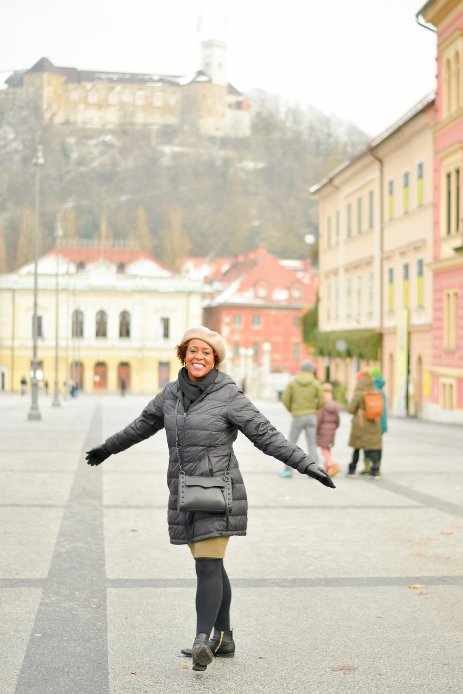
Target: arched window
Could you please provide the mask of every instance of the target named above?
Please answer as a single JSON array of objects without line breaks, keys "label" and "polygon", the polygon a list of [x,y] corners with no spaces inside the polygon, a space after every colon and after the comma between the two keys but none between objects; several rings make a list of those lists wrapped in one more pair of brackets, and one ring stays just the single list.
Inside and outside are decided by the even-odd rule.
[{"label": "arched window", "polygon": [[96,321],[95,336],[98,338],[107,338],[107,314],[104,310],[99,310],[96,315]]},{"label": "arched window", "polygon": [[120,313],[119,320],[119,338],[130,338],[130,313],[124,310]]},{"label": "arched window", "polygon": [[446,110],[445,115],[448,115],[452,110],[452,101],[453,103],[452,94],[452,68],[450,59],[447,59],[445,65],[445,106]]},{"label": "arched window", "polygon": [[72,338],[84,338],[84,315],[82,311],[78,309],[73,311],[72,318]]},{"label": "arched window", "polygon": [[461,105],[461,73],[460,56],[459,51],[456,51],[454,57],[454,67],[453,71],[454,85],[454,105],[457,110]]}]

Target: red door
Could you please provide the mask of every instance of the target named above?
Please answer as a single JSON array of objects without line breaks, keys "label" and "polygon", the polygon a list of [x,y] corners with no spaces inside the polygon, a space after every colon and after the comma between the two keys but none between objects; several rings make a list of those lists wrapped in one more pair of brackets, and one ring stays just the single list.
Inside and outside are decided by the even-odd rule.
[{"label": "red door", "polygon": [[101,362],[95,363],[94,372],[94,389],[107,389],[107,365]]},{"label": "red door", "polygon": [[118,364],[118,384],[120,389],[129,390],[131,385],[130,380],[130,364],[126,362],[123,362]]}]

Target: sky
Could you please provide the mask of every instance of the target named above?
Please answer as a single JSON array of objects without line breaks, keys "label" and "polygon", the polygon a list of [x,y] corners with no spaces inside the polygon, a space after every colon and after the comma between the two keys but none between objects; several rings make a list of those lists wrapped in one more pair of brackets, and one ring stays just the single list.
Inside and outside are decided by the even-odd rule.
[{"label": "sky", "polygon": [[227,68],[228,81],[243,92],[258,88],[280,96],[291,104],[312,105],[327,114],[351,121],[372,137],[392,124],[435,87],[436,34],[417,25],[415,15],[425,3],[421,0],[162,0],[77,0],[3,0],[0,15],[0,83],[12,70],[29,68],[42,57],[48,57],[55,65],[76,67],[80,69],[188,75],[200,67],[199,48],[201,40],[212,38],[226,39],[228,45]]}]

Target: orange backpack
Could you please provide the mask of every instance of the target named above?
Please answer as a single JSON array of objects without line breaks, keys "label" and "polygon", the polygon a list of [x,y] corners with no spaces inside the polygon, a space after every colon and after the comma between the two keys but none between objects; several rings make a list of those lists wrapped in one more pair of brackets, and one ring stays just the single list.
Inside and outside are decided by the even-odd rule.
[{"label": "orange backpack", "polygon": [[364,393],[365,410],[364,414],[366,419],[374,421],[380,419],[383,413],[384,405],[382,394],[380,391],[368,391]]}]

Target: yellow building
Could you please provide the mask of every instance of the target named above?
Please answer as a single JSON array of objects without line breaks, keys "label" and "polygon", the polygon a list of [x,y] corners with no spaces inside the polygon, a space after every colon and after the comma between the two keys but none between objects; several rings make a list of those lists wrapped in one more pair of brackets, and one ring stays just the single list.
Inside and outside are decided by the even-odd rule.
[{"label": "yellow building", "polygon": [[[152,256],[137,248],[115,248],[86,245],[63,246],[58,253],[53,249],[40,258],[38,263],[37,342],[42,375],[41,389],[47,381],[50,391],[55,385],[55,356],[58,352],[58,382],[60,390],[73,382],[86,392],[100,391],[115,392],[123,386],[128,392],[153,394],[175,377],[180,366],[175,354],[175,348],[188,326],[202,323],[202,283],[174,275],[160,265]],[[0,276],[0,390],[19,391],[22,376],[29,381],[33,344],[33,309],[34,264],[29,264],[10,274]]]},{"label": "yellow building", "polygon": [[425,415],[428,396],[431,341],[431,274],[429,268],[432,256],[433,139],[434,97],[430,95],[372,142],[354,158],[341,166],[311,189],[319,203],[319,250],[320,294],[318,347],[325,356],[331,377],[340,380],[352,393],[356,373],[366,365],[380,364],[385,380],[390,410],[396,414]]}]

